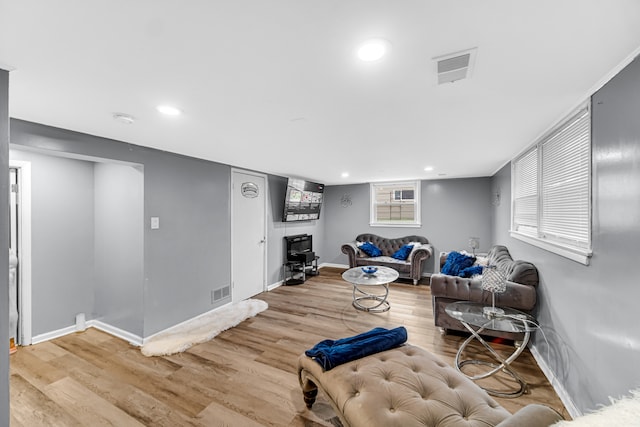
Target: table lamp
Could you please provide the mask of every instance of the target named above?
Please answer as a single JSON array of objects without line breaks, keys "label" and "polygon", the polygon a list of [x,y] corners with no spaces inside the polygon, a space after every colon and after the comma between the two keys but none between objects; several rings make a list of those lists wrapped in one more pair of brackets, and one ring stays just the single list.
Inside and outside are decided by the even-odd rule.
[{"label": "table lamp", "polygon": [[468,242],[469,246],[472,250],[473,255],[475,256],[475,250],[479,248],[479,238],[477,237],[469,237],[469,241]]},{"label": "table lamp", "polygon": [[495,306],[495,293],[502,293],[506,291],[506,275],[495,265],[490,265],[485,267],[482,274],[482,289],[491,292],[492,298],[492,307],[483,307],[483,314],[489,318],[494,318],[505,314],[503,310]]}]

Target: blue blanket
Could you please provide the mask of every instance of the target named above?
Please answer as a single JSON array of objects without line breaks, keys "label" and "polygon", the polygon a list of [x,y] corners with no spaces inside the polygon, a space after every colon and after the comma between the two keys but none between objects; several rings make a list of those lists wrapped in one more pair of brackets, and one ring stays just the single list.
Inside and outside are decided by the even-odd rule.
[{"label": "blue blanket", "polygon": [[404,326],[389,330],[379,327],[355,336],[334,340],[325,340],[320,342],[313,347],[305,352],[306,356],[311,357],[322,366],[325,371],[333,368],[339,365],[379,352],[394,348],[406,342],[407,338],[407,332]]},{"label": "blue blanket", "polygon": [[441,273],[447,275],[466,277],[460,274],[463,270],[472,266],[477,258],[470,256],[454,251],[453,251],[448,254],[445,263],[442,267]]}]

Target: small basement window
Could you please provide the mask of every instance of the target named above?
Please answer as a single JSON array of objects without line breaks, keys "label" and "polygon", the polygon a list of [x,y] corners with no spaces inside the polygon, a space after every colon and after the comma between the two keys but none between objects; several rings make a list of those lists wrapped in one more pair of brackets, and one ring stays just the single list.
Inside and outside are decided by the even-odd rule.
[{"label": "small basement window", "polygon": [[420,180],[413,181],[374,183],[370,184],[370,226],[393,226],[418,227],[421,225],[420,204]]}]

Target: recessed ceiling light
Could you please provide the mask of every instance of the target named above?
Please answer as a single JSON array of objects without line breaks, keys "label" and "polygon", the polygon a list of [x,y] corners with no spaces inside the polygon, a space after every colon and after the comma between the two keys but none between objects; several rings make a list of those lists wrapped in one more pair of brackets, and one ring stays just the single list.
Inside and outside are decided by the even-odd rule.
[{"label": "recessed ceiling light", "polygon": [[173,116],[177,116],[183,113],[182,112],[181,110],[175,107],[170,105],[164,104],[165,105],[160,105],[156,107],[157,111],[165,115]]},{"label": "recessed ceiling light", "polygon": [[435,169],[431,166],[426,166],[424,169],[424,171],[430,172],[428,171],[432,171]]},{"label": "recessed ceiling light", "polygon": [[127,114],[121,113],[113,113],[112,118],[113,116],[113,119],[119,122],[127,124],[132,124],[135,122],[135,118],[132,116]]},{"label": "recessed ceiling light", "polygon": [[343,172],[341,175],[342,178],[346,178],[349,177],[349,173],[347,172]]},{"label": "recessed ceiling light", "polygon": [[357,55],[359,59],[369,62],[378,60],[384,56],[390,49],[390,43],[383,39],[372,39],[365,42],[358,48]]}]

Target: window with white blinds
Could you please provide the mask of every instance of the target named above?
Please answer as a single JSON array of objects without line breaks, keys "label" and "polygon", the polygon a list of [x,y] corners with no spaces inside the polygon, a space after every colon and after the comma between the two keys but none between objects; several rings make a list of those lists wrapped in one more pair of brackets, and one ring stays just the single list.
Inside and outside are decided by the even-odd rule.
[{"label": "window with white blinds", "polygon": [[543,138],[532,148],[512,162],[512,236],[586,264],[591,253],[591,200],[590,196],[591,156],[591,118],[589,106],[585,105]]},{"label": "window with white blinds", "polygon": [[514,186],[514,210],[513,229],[524,234],[536,236],[538,228],[538,179],[538,161],[537,156],[538,150],[536,146],[519,159],[514,162],[513,174]]}]

